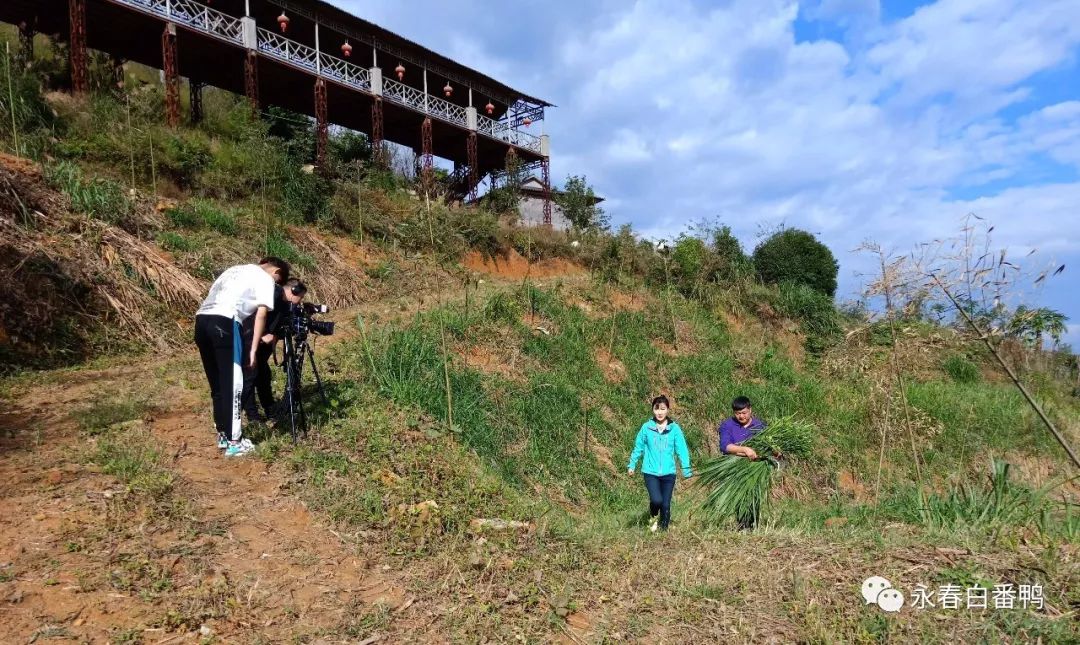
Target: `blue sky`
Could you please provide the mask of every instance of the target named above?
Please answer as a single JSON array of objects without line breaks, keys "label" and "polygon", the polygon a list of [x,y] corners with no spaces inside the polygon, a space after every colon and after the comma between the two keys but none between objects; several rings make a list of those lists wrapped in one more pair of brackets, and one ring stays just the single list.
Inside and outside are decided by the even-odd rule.
[{"label": "blue sky", "polygon": [[590,0],[550,0],[546,3],[410,0],[407,12],[401,3],[334,0],[335,4],[555,104],[543,126],[552,139],[552,178],[558,183],[569,174],[584,174],[603,196],[615,224],[629,223],[646,237],[673,239],[692,222],[712,217],[731,225],[749,252],[757,242],[758,231],[783,223],[812,231],[833,249],[841,265],[839,298],[853,298],[869,260],[851,251],[867,238],[902,253],[918,242],[956,234],[966,213],[975,212],[995,223],[995,242],[1015,255],[1037,247],[1040,264],[1067,264],[1067,270],[1045,289],[1025,294],[1028,304],[1051,306],[1068,314],[1072,326],[1067,340],[1080,349],[1080,280],[1080,181],[1080,3],[1075,0],[940,0],[936,2],[880,2],[876,0]]}]

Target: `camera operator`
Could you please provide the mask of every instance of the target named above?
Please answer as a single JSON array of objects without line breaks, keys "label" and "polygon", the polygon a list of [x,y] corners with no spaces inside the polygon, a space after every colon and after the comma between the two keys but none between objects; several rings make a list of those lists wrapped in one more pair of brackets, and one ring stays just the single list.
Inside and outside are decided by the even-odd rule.
[{"label": "camera operator", "polygon": [[238,265],[225,270],[215,281],[197,313],[195,320],[195,338],[211,392],[214,422],[218,436],[217,447],[225,449],[225,455],[231,457],[244,455],[255,449],[250,440],[243,439],[240,421],[240,408],[243,380],[243,366],[255,364],[254,347],[244,356],[241,329],[241,323],[253,318],[253,335],[262,338],[268,311],[274,308],[274,286],[289,279],[290,265],[280,258],[266,257],[256,264]]},{"label": "camera operator", "polygon": [[[284,327],[288,322],[291,306],[300,304],[307,292],[307,286],[297,278],[291,278],[283,284],[275,287],[274,308],[268,319],[265,331],[255,348],[255,365],[244,371],[242,401],[243,407],[249,422],[262,422],[273,416],[275,403],[273,394],[271,370],[269,360],[274,353],[276,343],[285,331]],[[246,352],[250,352],[251,346],[254,339],[254,321],[249,318],[250,324],[246,320],[242,329]],[[260,402],[266,417],[259,413]]]}]

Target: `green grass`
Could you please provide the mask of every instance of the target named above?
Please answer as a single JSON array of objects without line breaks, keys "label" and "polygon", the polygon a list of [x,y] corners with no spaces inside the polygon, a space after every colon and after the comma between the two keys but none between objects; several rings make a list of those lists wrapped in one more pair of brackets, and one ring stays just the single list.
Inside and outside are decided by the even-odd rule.
[{"label": "green grass", "polygon": [[166,216],[174,227],[196,230],[203,228],[209,229],[226,236],[235,236],[239,229],[235,213],[225,209],[208,200],[197,199],[183,203],[166,210]]},{"label": "green grass", "polygon": [[958,383],[974,383],[980,380],[981,375],[977,365],[972,361],[964,356],[957,354],[952,354],[943,361],[942,366],[943,371],[954,381]]},{"label": "green grass", "polygon": [[196,244],[191,240],[178,233],[170,231],[164,231],[158,235],[158,242],[165,250],[176,252],[190,252],[196,249]]},{"label": "green grass", "polygon": [[67,194],[71,201],[73,209],[103,221],[115,224],[123,223],[133,210],[132,203],[127,197],[124,188],[114,181],[100,178],[85,179],[79,167],[72,162],[62,161],[57,163],[46,165],[44,175],[47,182],[53,187]]},{"label": "green grass", "polygon": [[279,257],[287,261],[292,265],[305,270],[312,270],[317,266],[314,258],[297,250],[289,240],[286,234],[279,230],[274,230],[264,241],[263,249],[266,255]]},{"label": "green grass", "polygon": [[152,408],[145,400],[133,398],[118,398],[100,401],[92,404],[75,415],[79,424],[84,431],[92,435],[100,434],[113,426],[126,422],[142,419]]},{"label": "green grass", "polygon": [[132,492],[156,500],[165,499],[173,488],[175,477],[172,472],[163,467],[161,454],[155,444],[146,436],[136,432],[110,432],[98,437],[95,451],[92,458],[106,474],[113,475]]}]

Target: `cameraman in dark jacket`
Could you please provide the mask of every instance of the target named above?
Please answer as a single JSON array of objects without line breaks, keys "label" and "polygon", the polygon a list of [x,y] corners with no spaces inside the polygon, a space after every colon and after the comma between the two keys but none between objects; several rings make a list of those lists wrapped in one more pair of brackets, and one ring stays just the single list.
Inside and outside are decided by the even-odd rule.
[{"label": "cameraman in dark jacket", "polygon": [[[275,405],[272,386],[272,377],[269,359],[274,353],[275,344],[284,332],[283,326],[287,324],[292,304],[300,304],[307,292],[306,284],[293,277],[274,289],[274,307],[266,322],[266,332],[260,339],[256,348],[254,365],[244,371],[242,405],[249,422],[262,422],[273,415],[273,409]],[[253,325],[244,323],[242,330],[245,355],[250,352],[254,330]],[[259,414],[259,402],[262,406],[266,416]],[[257,393],[258,403],[255,398]]]}]

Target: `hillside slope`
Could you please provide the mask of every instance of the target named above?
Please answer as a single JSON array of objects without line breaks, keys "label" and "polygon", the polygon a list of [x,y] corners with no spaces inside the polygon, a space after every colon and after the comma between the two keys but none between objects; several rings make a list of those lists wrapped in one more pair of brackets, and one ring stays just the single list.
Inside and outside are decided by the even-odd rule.
[{"label": "hillside slope", "polygon": [[[1057,505],[1033,507],[1036,514],[979,521],[951,490],[981,491],[991,454],[1016,464],[1015,479],[1036,487],[1065,471],[1064,462],[1013,391],[996,380],[955,383],[929,358],[908,386],[917,437],[902,433],[898,397],[879,394],[886,349],[854,338],[816,359],[805,355],[797,325],[775,312],[763,291],[713,307],[662,291],[595,279],[578,265],[551,262],[521,274],[512,263],[469,261],[480,273],[427,256],[406,256],[313,229],[293,227],[289,239],[313,259],[305,274],[336,306],[340,333],[316,343],[331,403],[316,408],[316,430],[296,447],[273,429],[257,428],[258,458],[226,462],[212,447],[207,397],[197,358],[185,338],[195,292],[167,316],[147,302],[163,288],[144,275],[205,288],[184,266],[191,256],[159,246],[174,223],[153,203],[141,207],[148,223],[133,232],[74,213],[33,167],[4,160],[5,224],[13,254],[28,248],[57,259],[56,285],[92,272],[81,289],[142,289],[130,302],[151,326],[171,315],[181,327],[149,356],[98,358],[99,365],[18,374],[5,380],[0,515],[12,519],[0,531],[0,594],[7,602],[0,641],[67,636],[99,642],[372,642],[372,638],[427,642],[800,641],[1075,640],[1080,569],[1076,561],[1077,518]],[[644,490],[624,469],[635,430],[648,413],[647,400],[657,392],[670,393],[697,462],[715,450],[713,429],[734,394],[748,394],[767,419],[794,413],[819,427],[815,457],[786,470],[762,528],[743,533],[694,513],[703,491],[679,481],[672,531],[654,536],[644,531]],[[869,575],[883,575],[907,593],[919,585],[1042,584],[1044,609],[956,610],[906,608],[895,617],[863,604],[858,587]],[[929,519],[919,511],[910,441],[916,443],[940,516]],[[1076,439],[1077,407],[1048,383],[1040,390]],[[934,347],[938,355],[965,351],[958,339],[926,339],[913,332],[908,345]],[[75,327],[114,307],[106,296],[95,312],[80,312]],[[258,251],[241,236],[226,261]],[[38,213],[34,225],[19,224],[17,202]],[[234,238],[200,228],[210,249]],[[56,291],[17,293],[21,308]],[[875,486],[883,427],[886,441],[881,485]],[[448,411],[443,376],[448,376],[453,399]],[[1075,486],[1055,489],[1075,501]],[[443,333],[450,366],[443,373]],[[157,272],[124,272],[146,264]]]}]

